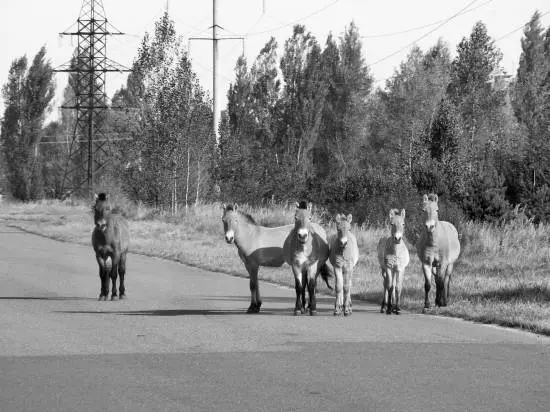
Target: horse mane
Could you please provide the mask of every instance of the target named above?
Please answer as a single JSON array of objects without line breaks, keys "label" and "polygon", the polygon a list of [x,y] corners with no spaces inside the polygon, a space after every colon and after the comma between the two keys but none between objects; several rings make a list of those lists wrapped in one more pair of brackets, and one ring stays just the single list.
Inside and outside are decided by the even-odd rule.
[{"label": "horse mane", "polygon": [[239,211],[238,213],[245,218],[247,222],[252,224],[257,225],[257,223],[253,217],[249,214],[244,212]]},{"label": "horse mane", "polygon": [[225,208],[225,212],[234,211],[238,213],[239,215],[244,217],[247,222],[252,224],[257,225],[257,223],[253,217],[249,214],[241,211],[240,210],[236,211],[234,206],[232,204],[228,204]]}]

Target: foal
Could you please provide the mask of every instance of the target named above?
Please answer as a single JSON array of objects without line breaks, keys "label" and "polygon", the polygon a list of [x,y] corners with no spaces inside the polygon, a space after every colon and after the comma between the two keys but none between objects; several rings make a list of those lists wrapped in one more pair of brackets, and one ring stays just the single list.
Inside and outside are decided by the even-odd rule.
[{"label": "foal", "polygon": [[377,248],[379,262],[384,283],[384,294],[380,312],[383,313],[385,308],[387,314],[395,313],[400,314],[400,306],[403,279],[405,269],[408,264],[410,259],[408,250],[403,240],[405,220],[405,210],[390,209],[390,214],[391,236],[381,238]]},{"label": "foal", "polygon": [[350,213],[348,216],[337,214],[335,218],[336,223],[337,233],[329,236],[330,261],[334,269],[335,275],[335,283],[336,297],[334,313],[335,316],[341,315],[343,310],[344,317],[352,314],[351,289],[353,271],[359,259],[359,252],[356,239],[351,230],[352,215]]},{"label": "foal", "polygon": [[116,285],[117,275],[120,275],[119,289],[120,299],[125,298],[125,290],[124,281],[126,269],[126,256],[128,251],[129,239],[129,232],[128,225],[125,219],[119,214],[111,212],[107,196],[105,193],[95,194],[95,204],[93,205],[94,221],[95,227],[92,234],[92,243],[96,256],[99,267],[99,274],[101,281],[101,289],[99,300],[106,300],[109,292],[109,276],[112,282],[112,291],[111,300],[115,300],[117,297]]}]

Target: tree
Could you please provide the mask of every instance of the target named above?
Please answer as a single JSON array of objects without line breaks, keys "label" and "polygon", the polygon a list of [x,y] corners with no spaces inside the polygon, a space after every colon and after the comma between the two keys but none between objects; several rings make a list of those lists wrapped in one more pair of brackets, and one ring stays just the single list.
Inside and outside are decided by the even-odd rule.
[{"label": "tree", "polygon": [[38,144],[41,138],[42,128],[47,111],[54,94],[53,70],[50,63],[46,59],[46,50],[43,46],[35,56],[27,72],[27,58],[23,57],[14,61],[11,66],[8,78],[8,82],[3,89],[3,96],[7,103],[2,124],[2,145],[9,172],[12,193],[15,197],[23,200],[34,199],[42,196],[43,183],[38,154]]},{"label": "tree", "polygon": [[502,54],[495,44],[493,39],[488,35],[486,27],[482,22],[477,22],[468,38],[463,38],[457,48],[457,57],[452,61],[451,80],[448,89],[448,93],[454,104],[460,111],[464,123],[465,137],[469,142],[468,147],[470,148],[469,159],[470,170],[473,170],[473,163],[482,161],[487,153],[487,149],[494,148],[495,142],[499,140],[502,130],[500,126],[502,122],[502,108],[505,104],[505,91],[492,87],[493,76],[501,71],[500,64]]},{"label": "tree", "polygon": [[526,182],[530,182],[523,189],[523,196],[527,201],[532,195],[534,196],[538,186],[550,185],[550,143],[547,138],[550,124],[550,29],[545,32],[540,23],[540,14],[537,10],[524,30],[524,36],[521,41],[522,51],[513,92],[512,104],[518,120],[526,128],[528,145],[525,154],[523,175],[526,175]]},{"label": "tree", "polygon": [[173,21],[166,14],[156,23],[153,36],[145,35],[133,66],[134,72],[128,79],[126,88],[117,93],[116,98],[130,108],[128,115],[137,124],[129,130],[134,140],[125,146],[128,153],[121,172],[132,196],[153,204],[158,207],[169,205],[175,211],[182,197],[186,206],[194,199],[198,202],[200,191],[207,192],[204,184],[209,156],[214,150],[214,136],[209,122],[212,116],[209,101],[192,68],[188,53],[182,45],[182,38],[176,33]]}]

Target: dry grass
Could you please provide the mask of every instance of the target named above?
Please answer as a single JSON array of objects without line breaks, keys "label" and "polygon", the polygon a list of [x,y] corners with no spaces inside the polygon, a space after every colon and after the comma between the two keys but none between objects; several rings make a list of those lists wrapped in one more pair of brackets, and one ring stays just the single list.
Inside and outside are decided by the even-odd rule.
[{"label": "dry grass", "polygon": [[[528,221],[519,219],[504,226],[468,223],[462,228],[462,252],[451,283],[451,305],[445,308],[430,310],[435,314],[460,317],[477,321],[522,328],[538,333],[550,335],[550,290],[548,285],[550,266],[550,227],[543,225],[537,227]],[[218,203],[190,208],[175,217],[134,205],[128,215],[132,237],[131,248],[133,252],[172,259],[190,265],[240,276],[248,276],[233,247],[224,242],[221,221],[221,207]],[[42,202],[27,204],[0,204],[0,218],[20,228],[60,240],[90,245],[91,224],[90,205],[82,203],[65,204],[56,202]],[[380,237],[386,233],[387,228],[357,227],[353,228],[357,237],[361,255],[354,277],[353,287],[355,298],[377,303],[381,301],[382,283],[376,256],[376,246]],[[413,312],[421,312],[424,298],[423,279],[420,264],[413,248],[408,243],[412,258],[405,274],[403,293],[403,308]],[[250,213],[259,224],[270,226],[287,224],[293,221],[294,205],[272,205],[255,209],[245,205],[240,210]],[[261,269],[260,279],[293,286],[293,278],[288,267],[277,269]],[[331,231],[331,225],[324,210],[318,210],[315,217]]]}]

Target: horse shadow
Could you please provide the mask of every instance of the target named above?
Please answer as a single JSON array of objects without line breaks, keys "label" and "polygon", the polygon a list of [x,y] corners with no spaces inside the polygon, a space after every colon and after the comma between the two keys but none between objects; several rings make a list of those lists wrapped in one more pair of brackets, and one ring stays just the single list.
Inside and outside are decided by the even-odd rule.
[{"label": "horse shadow", "polygon": [[81,297],[65,296],[51,296],[47,297],[33,296],[0,296],[0,300],[34,300],[57,301],[96,301],[96,298]]}]

